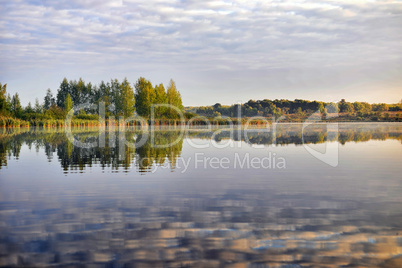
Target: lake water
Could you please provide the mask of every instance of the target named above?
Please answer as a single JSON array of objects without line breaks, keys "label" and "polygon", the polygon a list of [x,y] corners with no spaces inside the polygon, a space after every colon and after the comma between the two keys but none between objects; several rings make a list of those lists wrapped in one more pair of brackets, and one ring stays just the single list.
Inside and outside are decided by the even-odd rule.
[{"label": "lake water", "polygon": [[151,131],[127,129],[114,132],[95,128],[72,129],[68,136],[63,129],[0,129],[0,266],[127,267],[347,267],[402,267],[402,123],[370,124],[313,125],[304,129],[300,124],[279,124],[276,128],[243,130],[217,129],[192,129],[182,132],[176,129],[162,129]]}]

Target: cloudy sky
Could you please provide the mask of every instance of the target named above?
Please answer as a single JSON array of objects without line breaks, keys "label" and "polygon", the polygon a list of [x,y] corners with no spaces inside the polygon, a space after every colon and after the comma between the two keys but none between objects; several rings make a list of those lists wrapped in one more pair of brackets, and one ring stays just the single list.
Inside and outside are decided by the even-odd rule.
[{"label": "cloudy sky", "polygon": [[134,83],[141,75],[155,83],[168,83],[170,77],[174,79],[186,105],[207,105],[217,103],[228,104],[251,99],[299,98],[312,100],[335,101],[340,99],[395,103],[402,99],[402,1],[362,1],[358,0],[338,1],[248,1],[244,0],[222,1],[209,1],[111,0],[62,0],[58,1],[44,0],[0,0],[0,83],[8,83],[8,93],[19,92],[24,105],[38,97],[42,100],[48,87],[55,93],[63,77],[74,79],[82,78],[86,81],[98,84],[101,80],[120,79],[126,77]]}]

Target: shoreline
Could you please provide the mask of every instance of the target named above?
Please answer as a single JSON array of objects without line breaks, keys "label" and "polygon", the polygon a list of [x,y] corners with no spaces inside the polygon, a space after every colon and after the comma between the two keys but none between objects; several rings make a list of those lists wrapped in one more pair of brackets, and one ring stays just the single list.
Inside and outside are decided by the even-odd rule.
[{"label": "shoreline", "polygon": [[[295,126],[312,125],[331,125],[335,124],[346,125],[352,124],[355,125],[374,125],[378,124],[397,125],[402,125],[402,121],[380,121],[376,122],[346,121],[308,121],[304,122],[280,122],[274,123],[278,126],[291,125]],[[203,125],[190,125],[186,124],[166,125],[153,125],[147,124],[146,126],[134,125],[115,124],[112,128],[120,128],[122,127],[131,129],[132,128],[140,129],[144,128],[152,130],[152,128],[163,129],[163,128],[176,129],[201,129],[220,128],[231,129],[230,125],[217,124]],[[0,129],[59,129],[72,128],[76,129],[81,128],[108,128],[111,126],[107,124],[101,125],[97,125],[94,124],[90,125],[74,125],[68,126],[64,125],[54,126],[0,126]],[[251,129],[264,129],[264,124],[233,124],[234,129],[237,129],[237,126],[241,126],[241,129],[248,129],[244,127],[248,127]],[[272,126],[273,124],[271,123],[267,126]]]}]

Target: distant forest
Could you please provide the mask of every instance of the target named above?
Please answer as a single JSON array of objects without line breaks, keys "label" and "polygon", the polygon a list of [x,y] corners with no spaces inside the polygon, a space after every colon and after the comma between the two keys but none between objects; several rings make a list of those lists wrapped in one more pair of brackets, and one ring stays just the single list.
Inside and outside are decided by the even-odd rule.
[{"label": "distant forest", "polygon": [[273,116],[277,118],[283,115],[297,115],[295,116],[303,117],[318,111],[324,116],[330,113],[334,113],[338,112],[362,117],[389,111],[402,111],[402,101],[397,104],[387,104],[383,103],[375,104],[370,104],[366,102],[348,102],[343,99],[340,102],[334,103],[296,99],[294,101],[282,99],[269,100],[269,99],[262,100],[250,100],[244,104],[222,105],[219,103],[209,106],[193,107],[186,107],[185,111],[209,117],[217,117],[221,116],[236,117],[240,108],[242,116],[247,117],[260,116],[265,117],[269,117]]},{"label": "distant forest", "polygon": [[[81,79],[68,81],[66,77],[62,81],[55,95],[48,89],[42,103],[37,98],[33,106],[30,101],[26,107],[22,107],[18,92],[12,96],[6,92],[7,85],[0,84],[0,115],[6,116],[10,116],[25,120],[40,119],[63,119],[68,111],[75,105],[87,103],[92,103],[97,104],[102,101],[106,104],[106,116],[122,116],[126,117],[130,116],[136,111],[138,115],[149,118],[152,104],[169,104],[174,106],[181,110],[183,109],[182,99],[174,81],[171,79],[166,89],[162,83],[158,85],[153,86],[150,81],[141,76],[132,87],[126,77],[121,83],[117,79],[113,79],[109,82],[101,81],[99,85],[93,85],[90,83],[86,83]],[[179,117],[175,110],[164,107],[157,107],[155,110],[155,117],[160,118],[175,119]],[[82,110],[78,116],[84,119],[97,119],[98,116],[87,114],[88,111]]]}]

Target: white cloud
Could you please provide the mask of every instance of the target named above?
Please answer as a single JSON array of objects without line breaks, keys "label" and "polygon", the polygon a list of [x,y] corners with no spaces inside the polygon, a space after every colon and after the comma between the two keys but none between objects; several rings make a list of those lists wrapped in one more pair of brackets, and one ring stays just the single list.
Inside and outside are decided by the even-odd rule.
[{"label": "white cloud", "polygon": [[[280,69],[292,72],[303,69],[310,70],[312,74],[325,68],[337,68],[347,76],[353,70],[358,70],[368,65],[375,65],[379,72],[395,73],[393,69],[402,63],[402,56],[400,52],[402,15],[402,3],[398,1],[258,1],[163,1],[124,1],[67,0],[63,1],[15,1],[2,3],[0,25],[1,80],[10,80],[36,70],[55,72],[54,69],[66,70],[66,66],[75,65],[84,77],[89,67],[92,73],[98,73],[95,77],[101,77],[107,68],[103,64],[113,64],[124,76],[146,70],[151,73],[161,70],[179,74],[178,80],[191,72],[208,72],[211,76],[212,89],[220,71],[231,72],[237,80],[238,73],[252,71],[259,74],[256,90],[263,88],[266,82],[267,73]],[[383,83],[395,83],[399,78],[391,77]],[[274,81],[276,77],[270,77],[270,83],[281,85],[281,81]],[[322,87],[328,86],[329,82],[322,82]],[[289,90],[298,88],[295,83]],[[195,84],[204,82],[193,80]],[[331,83],[337,83],[337,77]],[[371,69],[370,74],[377,72]]]}]

